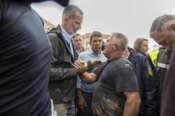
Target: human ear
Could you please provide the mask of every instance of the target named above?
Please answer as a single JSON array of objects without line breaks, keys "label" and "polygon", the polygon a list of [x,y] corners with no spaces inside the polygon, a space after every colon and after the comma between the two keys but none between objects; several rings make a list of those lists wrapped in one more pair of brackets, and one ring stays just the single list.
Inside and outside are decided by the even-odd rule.
[{"label": "human ear", "polygon": [[175,24],[171,24],[170,27],[171,30],[175,31]]}]

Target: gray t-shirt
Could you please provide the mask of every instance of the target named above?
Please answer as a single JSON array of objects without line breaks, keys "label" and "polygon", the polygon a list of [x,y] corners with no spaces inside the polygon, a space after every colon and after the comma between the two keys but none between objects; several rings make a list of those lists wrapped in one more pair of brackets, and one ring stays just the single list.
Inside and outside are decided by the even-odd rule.
[{"label": "gray t-shirt", "polygon": [[100,116],[122,116],[124,108],[125,101],[125,97],[123,92],[138,91],[139,91],[139,89],[137,79],[133,68],[131,64],[128,60],[122,58],[120,59],[115,60],[108,62],[108,63],[105,67],[101,68],[104,70],[99,75],[99,82],[93,96],[93,103],[92,108],[94,113]]}]

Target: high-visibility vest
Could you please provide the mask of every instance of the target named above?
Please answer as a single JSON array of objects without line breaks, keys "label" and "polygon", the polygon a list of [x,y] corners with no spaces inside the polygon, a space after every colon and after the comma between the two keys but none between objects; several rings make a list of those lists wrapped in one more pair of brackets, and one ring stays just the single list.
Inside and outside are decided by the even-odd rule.
[{"label": "high-visibility vest", "polygon": [[157,67],[157,60],[159,52],[159,50],[154,50],[150,52],[149,51],[149,56],[152,63],[154,67]]}]

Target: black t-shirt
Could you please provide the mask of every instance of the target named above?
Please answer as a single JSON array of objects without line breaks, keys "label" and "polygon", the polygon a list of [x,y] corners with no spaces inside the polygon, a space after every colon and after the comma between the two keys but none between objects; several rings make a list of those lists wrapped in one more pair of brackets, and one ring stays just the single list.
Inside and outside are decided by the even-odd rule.
[{"label": "black t-shirt", "polygon": [[123,92],[138,91],[139,91],[138,83],[136,78],[134,70],[129,61],[121,58],[122,59],[114,60],[112,61],[107,64],[100,75],[99,82],[93,96],[93,112],[98,115],[101,116],[122,116],[122,115],[124,108],[125,101],[125,97]]},{"label": "black t-shirt", "polygon": [[49,45],[47,37],[44,31],[42,22],[40,18],[31,8],[29,4],[17,3],[10,2],[7,0],[1,0],[0,3],[0,116],[49,116],[50,108],[50,97],[48,93],[48,78],[49,80],[48,74],[51,54]]}]

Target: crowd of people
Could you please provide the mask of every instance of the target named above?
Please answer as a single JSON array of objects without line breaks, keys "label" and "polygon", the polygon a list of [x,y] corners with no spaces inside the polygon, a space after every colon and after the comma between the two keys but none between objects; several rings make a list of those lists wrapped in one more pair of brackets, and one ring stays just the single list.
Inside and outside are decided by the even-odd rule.
[{"label": "crowd of people", "polygon": [[68,5],[70,0],[54,0],[65,7],[62,16],[62,23],[55,28],[51,29],[47,34],[44,31],[42,18],[29,6],[33,2],[40,2],[45,0],[1,0],[0,3],[0,116],[174,116],[174,112],[175,102],[174,98],[175,94],[173,90],[175,87],[175,79],[173,78],[175,74],[175,55],[174,51],[175,45],[175,15],[162,15],[154,20],[151,26],[150,33],[150,37],[154,39],[161,47],[155,51],[148,52],[148,39],[141,37],[135,39],[134,46],[128,46],[128,37],[124,34],[120,32],[115,32],[111,34],[107,41],[103,41],[105,36],[100,31],[94,30],[91,34],[89,40],[90,49],[85,49],[81,34],[76,33],[80,29],[83,21],[84,15],[83,11],[76,5]]}]

